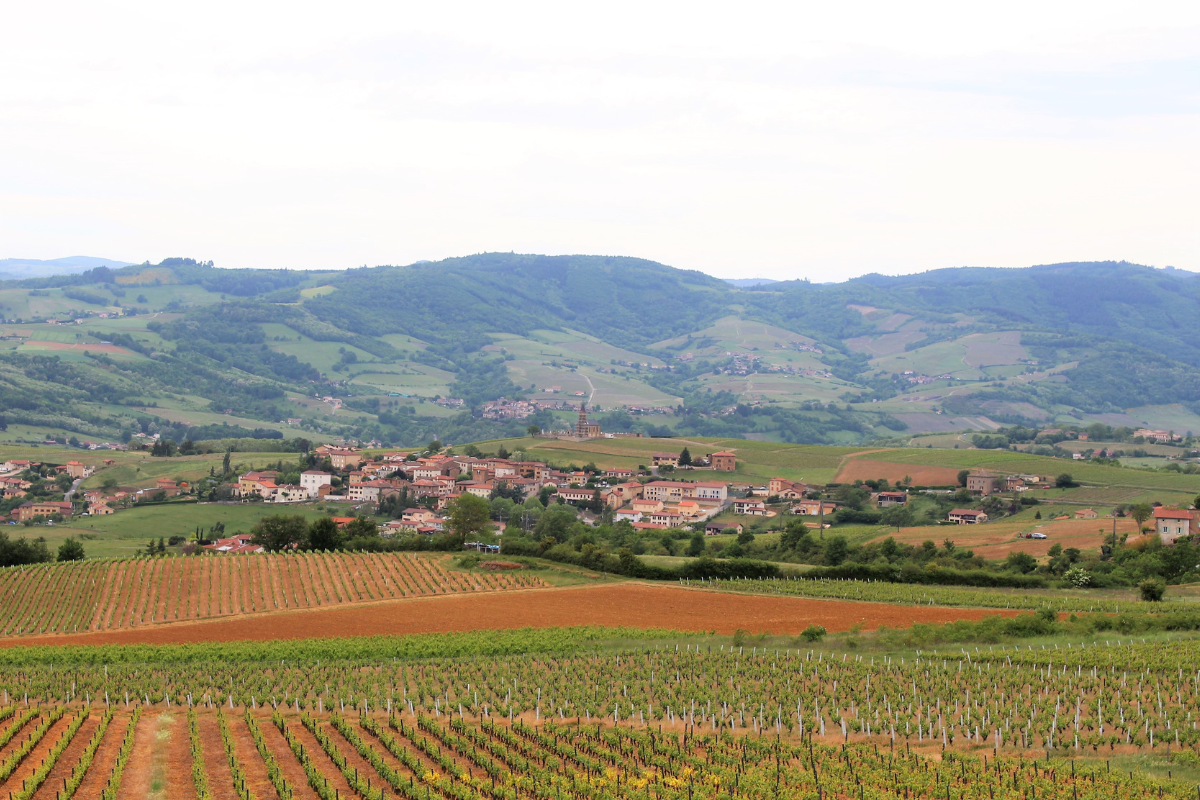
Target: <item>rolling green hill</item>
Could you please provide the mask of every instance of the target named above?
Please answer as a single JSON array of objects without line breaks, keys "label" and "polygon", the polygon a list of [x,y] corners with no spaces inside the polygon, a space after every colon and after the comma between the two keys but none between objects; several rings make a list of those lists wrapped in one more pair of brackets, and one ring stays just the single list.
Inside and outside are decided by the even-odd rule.
[{"label": "rolling green hill", "polygon": [[[1112,262],[1055,265],[1021,270],[952,269],[898,277],[868,276],[837,285],[779,282],[746,287],[635,258],[491,254],[406,266],[334,271],[224,270],[190,258],[0,283],[0,402],[13,439],[45,434],[109,440],[145,430],[183,440],[192,426],[222,426],[226,435],[322,438],[349,437],[401,445],[437,438],[460,442],[522,432],[528,424],[557,428],[571,420],[566,404],[588,399],[609,430],[849,445],[945,432],[990,431],[1002,424],[1045,426],[1094,422],[1200,432],[1200,336],[1189,322],[1200,284],[1190,273]],[[500,397],[557,399],[564,407],[510,423],[482,419],[480,405]],[[463,407],[437,405],[441,398],[461,398]],[[930,437],[940,445],[963,440]]]}]

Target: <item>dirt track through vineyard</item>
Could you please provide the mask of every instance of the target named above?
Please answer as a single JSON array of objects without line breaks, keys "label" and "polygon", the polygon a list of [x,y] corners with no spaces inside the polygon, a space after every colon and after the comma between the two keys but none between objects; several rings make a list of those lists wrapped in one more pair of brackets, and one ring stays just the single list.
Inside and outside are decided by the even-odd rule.
[{"label": "dirt track through vineyard", "polygon": [[861,622],[865,629],[908,627],[915,622],[937,623],[1017,612],[923,606],[919,607],[774,596],[722,593],[664,585],[631,583],[471,595],[454,595],[378,603],[367,606],[322,609],[80,634],[0,639],[0,646],[43,644],[155,644],[408,634],[533,627],[539,628],[584,625],[624,626],[732,633],[736,630],[794,635],[813,623],[836,633]]}]

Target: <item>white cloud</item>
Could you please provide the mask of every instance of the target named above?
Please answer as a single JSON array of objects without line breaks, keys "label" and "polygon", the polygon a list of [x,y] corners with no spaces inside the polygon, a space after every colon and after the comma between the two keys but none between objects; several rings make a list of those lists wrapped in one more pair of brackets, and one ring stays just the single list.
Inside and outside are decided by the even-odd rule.
[{"label": "white cloud", "polygon": [[1200,269],[1197,131],[1200,112],[1199,6],[1179,4],[1022,3],[984,8],[967,4],[602,4],[213,4],[184,11],[161,4],[24,5],[7,13],[7,45],[0,53],[0,256],[47,257],[84,253],[135,260],[187,254],[226,266],[338,267],[443,257],[487,250],[638,255],[722,275],[831,280],[871,271],[898,272],[963,264],[1016,265],[1109,256]]}]

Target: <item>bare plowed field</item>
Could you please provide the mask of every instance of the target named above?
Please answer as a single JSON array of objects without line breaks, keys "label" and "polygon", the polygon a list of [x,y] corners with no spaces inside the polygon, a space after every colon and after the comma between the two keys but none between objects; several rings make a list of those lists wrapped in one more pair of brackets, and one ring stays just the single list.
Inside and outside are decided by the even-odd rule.
[{"label": "bare plowed field", "polygon": [[0,569],[0,635],[12,636],[126,629],[176,622],[330,606],[358,604],[415,597],[544,587],[542,580],[522,572],[470,573],[447,569],[448,557],[397,553],[375,554],[345,552],[111,560]]},{"label": "bare plowed field", "polygon": [[[916,546],[927,540],[933,540],[939,544],[945,539],[951,539],[957,547],[974,550],[975,554],[987,559],[1003,559],[1011,552],[1024,552],[1039,558],[1047,555],[1050,547],[1056,544],[1064,549],[1077,548],[1085,552],[1096,551],[1113,530],[1113,519],[1098,518],[1091,520],[1052,520],[1038,525],[1027,520],[1017,522],[1005,520],[977,525],[971,525],[907,528],[880,537],[876,541],[892,536],[896,541]],[[1136,533],[1137,524],[1131,518],[1116,519],[1118,535]],[[1021,534],[1035,530],[1046,534],[1046,539],[1019,538]]]},{"label": "bare plowed field", "polygon": [[911,478],[911,484],[918,486],[946,486],[957,485],[957,475],[959,470],[954,468],[898,463],[868,459],[852,458],[846,461],[836,474],[836,481],[842,483],[851,483],[857,480],[864,480],[885,478],[894,484],[899,483],[906,477]]},{"label": "bare plowed field", "polygon": [[977,619],[994,612],[980,610],[903,606],[771,596],[739,595],[685,589],[670,585],[624,583],[612,585],[527,592],[452,596],[383,603],[354,608],[325,609],[146,628],[49,637],[28,637],[4,640],[3,644],[154,644],[408,634],[489,629],[540,628],[585,625],[663,628],[731,634],[737,629],[778,634],[797,634],[811,624],[821,625],[832,631],[843,631],[860,622],[866,629],[906,627],[915,622],[945,622],[962,619]]}]

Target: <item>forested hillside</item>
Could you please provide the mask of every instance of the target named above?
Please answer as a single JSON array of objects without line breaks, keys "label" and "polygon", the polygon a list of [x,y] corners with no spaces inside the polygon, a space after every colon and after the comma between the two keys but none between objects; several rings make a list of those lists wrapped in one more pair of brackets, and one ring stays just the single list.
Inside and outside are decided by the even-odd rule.
[{"label": "forested hillside", "polygon": [[[375,439],[390,444],[415,444],[435,437],[460,441],[568,425],[578,402],[589,400],[606,429],[836,443],[902,438],[919,433],[1090,421],[1200,431],[1200,335],[1190,323],[1200,284],[1191,273],[1113,262],[1060,264],[1017,270],[962,268],[897,277],[870,275],[841,284],[766,282],[745,286],[635,258],[491,253],[407,266],[320,272],[221,269],[208,262],[183,259],[0,283],[0,401],[10,437],[115,439],[160,431],[179,442],[208,430],[282,437]],[[534,414],[497,413],[492,400],[543,400]]]}]

